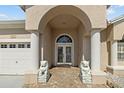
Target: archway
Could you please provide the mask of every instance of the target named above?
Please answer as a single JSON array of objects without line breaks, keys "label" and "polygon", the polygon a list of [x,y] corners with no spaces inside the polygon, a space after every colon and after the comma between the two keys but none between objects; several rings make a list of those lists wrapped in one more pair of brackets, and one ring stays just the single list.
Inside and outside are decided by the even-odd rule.
[{"label": "archway", "polygon": [[[62,60],[64,64],[67,63],[67,64],[71,64],[74,66],[78,66],[83,59],[81,58],[86,58],[86,60],[90,60],[90,52],[84,54],[83,49],[83,38],[87,39],[87,42],[85,42],[86,46],[86,47],[90,45],[90,36],[91,24],[89,19],[87,15],[82,11],[78,8],[74,6],[57,6],[48,11],[41,19],[39,25],[39,30],[42,34],[42,40],[40,41],[44,40],[42,43],[43,53],[43,60],[47,60],[48,61],[50,66],[56,66],[58,62],[59,63],[63,63],[58,61]],[[61,38],[61,35],[68,35],[65,37],[70,37],[68,38],[72,39],[72,43],[70,45],[69,43],[67,44],[64,43],[64,44],[57,43],[56,40],[60,35]],[[67,59],[66,58],[66,52],[63,53],[64,54],[63,59],[60,57],[62,54],[63,51],[67,51],[69,55],[67,55],[71,57]],[[57,55],[58,48],[63,49],[60,54],[58,54]],[[70,48],[72,53],[69,54]],[[58,58],[57,60],[58,56],[59,55],[59,60]],[[85,56],[86,54],[86,57],[82,57]],[[58,46],[55,45],[59,44],[58,45]],[[68,50],[65,49],[68,48]],[[90,51],[90,50],[91,49],[87,50]],[[66,62],[69,61],[71,62]],[[59,47],[57,48],[55,47]],[[88,56],[89,58],[87,58]]]},{"label": "archway", "polygon": [[60,15],[70,15],[78,19],[79,21],[80,19],[80,21],[84,26],[87,32],[91,31],[91,27],[92,27],[90,20],[86,13],[79,8],[75,6],[71,5],[60,5],[55,7],[54,7],[49,10],[42,16],[41,17],[38,25],[37,25],[39,30],[41,31],[45,31],[44,30],[46,26],[49,22],[50,21],[56,17]]}]

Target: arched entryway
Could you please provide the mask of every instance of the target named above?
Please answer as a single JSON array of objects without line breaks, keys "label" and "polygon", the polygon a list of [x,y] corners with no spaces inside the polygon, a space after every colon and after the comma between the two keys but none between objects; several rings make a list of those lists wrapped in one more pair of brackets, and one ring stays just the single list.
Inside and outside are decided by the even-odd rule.
[{"label": "arched entryway", "polygon": [[[26,28],[28,28],[28,30],[31,30],[31,34],[32,62],[32,68],[36,69],[37,70],[39,63],[39,61],[43,62],[41,61],[47,60],[50,68],[51,67],[56,66],[56,61],[55,56],[57,57],[57,55],[55,55],[55,44],[56,38],[62,34],[67,34],[71,36],[73,38],[74,42],[74,59],[73,66],[79,66],[81,61],[89,61],[91,64],[91,68],[94,75],[96,77],[98,71],[98,77],[99,79],[99,74],[101,74],[100,70],[101,58],[100,60],[101,52],[100,31],[106,26],[103,23],[105,22],[99,23],[100,20],[97,19],[98,15],[97,17],[93,17],[97,14],[92,11],[88,13],[87,11],[90,9],[92,10],[91,8],[87,7],[84,8],[80,6],[64,5],[62,5],[58,6],[51,6],[48,8],[44,8],[40,6],[35,7],[35,6],[27,11],[29,15],[28,16],[29,19],[33,14],[32,20],[27,20],[26,24]],[[35,14],[37,14],[31,11],[36,9],[37,13],[38,12],[37,16],[36,18]],[[101,24],[105,26],[102,26],[98,25],[98,24]],[[96,25],[92,24],[94,23],[98,23]],[[30,23],[33,23],[31,26]],[[96,18],[97,20],[93,20]],[[43,8],[44,12],[42,10]],[[88,16],[91,15],[93,16]],[[29,29],[28,27],[29,25]]]},{"label": "arched entryway", "polygon": [[74,42],[72,38],[72,37],[67,34],[61,34],[63,35],[59,35],[56,39],[55,46],[55,59],[56,65],[65,64],[73,65],[74,61]]},{"label": "arched entryway", "polygon": [[[41,35],[40,41],[41,39],[41,54],[42,60],[46,60],[49,62],[49,66],[52,67],[52,66],[56,66],[59,64],[69,64],[73,66],[79,66],[80,62],[83,60],[91,61],[90,60],[90,31],[91,27],[90,21],[87,15],[82,11],[78,8],[74,6],[58,6],[49,10],[42,18],[39,25],[39,30],[42,34]],[[86,51],[84,51],[84,44],[88,49],[85,48]],[[85,43],[84,40],[87,40]],[[70,10],[74,10],[73,12]],[[55,15],[52,14],[54,13]],[[67,11],[64,11],[65,10]],[[69,40],[71,41],[68,41]]]}]

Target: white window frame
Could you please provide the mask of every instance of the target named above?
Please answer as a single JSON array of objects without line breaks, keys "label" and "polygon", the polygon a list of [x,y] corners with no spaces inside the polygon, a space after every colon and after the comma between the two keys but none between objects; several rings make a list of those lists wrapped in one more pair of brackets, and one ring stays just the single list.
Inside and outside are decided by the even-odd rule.
[{"label": "white window frame", "polygon": [[[15,48],[19,48],[18,46],[20,45],[18,44],[24,44],[24,47],[21,46],[20,48],[24,48],[31,48],[31,43],[29,42],[0,42],[0,48]],[[12,46],[15,45],[15,47]],[[6,47],[5,46],[6,44]],[[29,47],[28,46],[29,44]]]},{"label": "white window frame", "polygon": [[124,40],[120,41],[118,41],[117,46],[117,57],[118,61],[124,61]]},{"label": "white window frame", "polygon": [[[19,43],[18,46],[18,48],[27,48],[25,46],[25,43]],[[24,47],[23,46],[24,44]]]},{"label": "white window frame", "polygon": [[[0,44],[0,48],[4,48],[8,48],[8,45],[6,44]],[[5,47],[5,46],[6,46],[7,47]]]},{"label": "white window frame", "polygon": [[26,48],[31,48],[31,44],[30,43],[26,43]]},{"label": "white window frame", "polygon": [[[16,48],[16,43],[9,43],[9,48]],[[11,47],[11,45],[12,45],[12,46]]]}]

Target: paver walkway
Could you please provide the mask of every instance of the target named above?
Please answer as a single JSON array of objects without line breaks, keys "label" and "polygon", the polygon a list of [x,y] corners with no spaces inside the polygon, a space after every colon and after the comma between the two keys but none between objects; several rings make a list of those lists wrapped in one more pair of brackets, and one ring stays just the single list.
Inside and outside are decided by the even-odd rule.
[{"label": "paver walkway", "polygon": [[75,67],[71,67],[67,66],[69,67],[57,67],[50,69],[51,76],[48,82],[46,83],[39,84],[35,85],[27,86],[30,87],[45,88],[84,88],[88,87],[99,88],[104,88],[107,86],[105,85],[93,85],[87,86],[80,81],[79,74],[80,70],[79,72],[79,68]]}]

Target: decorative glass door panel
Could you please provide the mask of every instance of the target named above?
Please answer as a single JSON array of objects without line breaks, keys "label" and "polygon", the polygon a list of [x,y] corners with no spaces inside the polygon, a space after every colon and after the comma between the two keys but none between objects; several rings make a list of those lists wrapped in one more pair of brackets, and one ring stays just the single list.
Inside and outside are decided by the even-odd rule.
[{"label": "decorative glass door panel", "polygon": [[71,63],[72,61],[72,55],[71,50],[71,46],[66,46],[66,63]]},{"label": "decorative glass door panel", "polygon": [[64,59],[63,50],[63,46],[58,46],[58,56],[57,60],[58,58],[58,63],[63,63],[63,57]]},{"label": "decorative glass door panel", "polygon": [[63,45],[58,45],[57,50],[58,48],[57,53],[57,62],[60,63],[64,64],[68,64],[72,63],[72,46],[71,45],[67,45],[61,44]]}]

